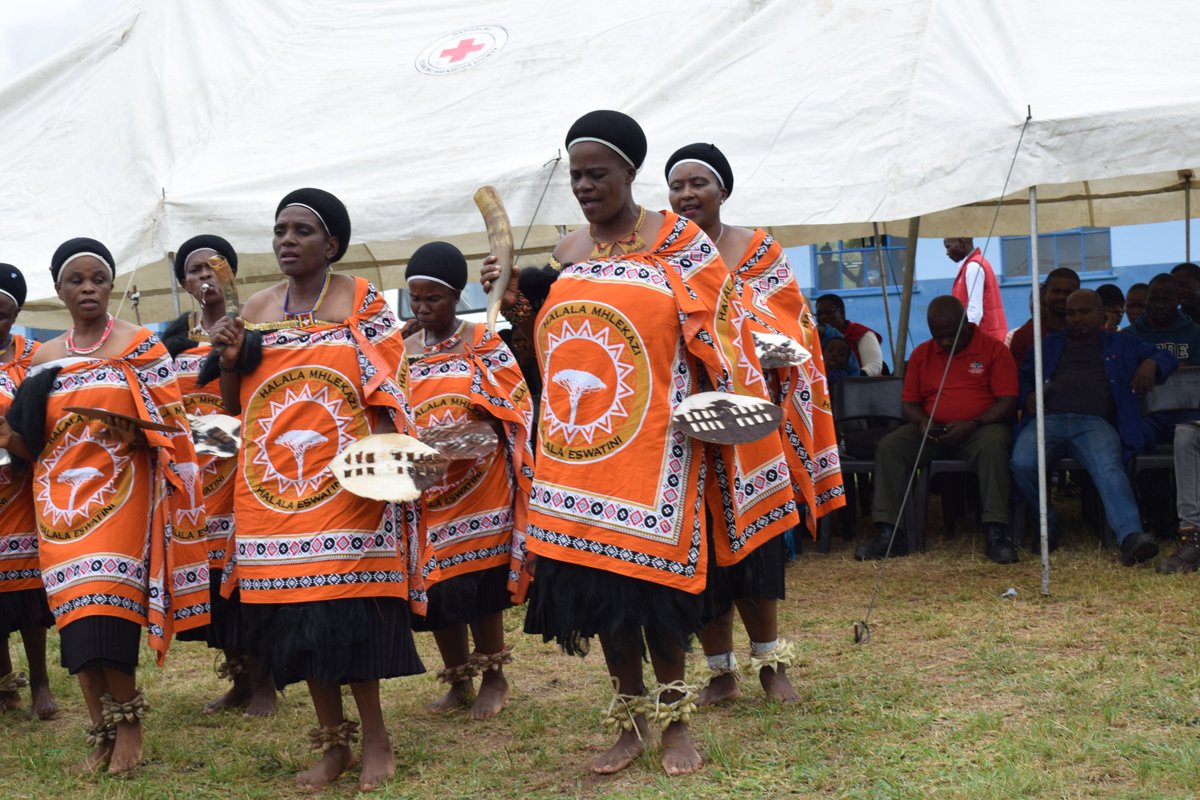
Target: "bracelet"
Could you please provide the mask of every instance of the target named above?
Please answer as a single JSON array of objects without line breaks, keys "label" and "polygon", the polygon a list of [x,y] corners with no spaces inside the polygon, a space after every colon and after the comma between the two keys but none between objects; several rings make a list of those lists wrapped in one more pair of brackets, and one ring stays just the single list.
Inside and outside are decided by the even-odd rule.
[{"label": "bracelet", "polygon": [[501,311],[501,313],[508,321],[514,325],[525,322],[532,316],[532,307],[527,297],[518,290],[515,303],[510,307]]},{"label": "bracelet", "polygon": [[230,367],[226,367],[223,362],[218,359],[219,368],[222,373],[234,373],[238,371],[237,365]]}]

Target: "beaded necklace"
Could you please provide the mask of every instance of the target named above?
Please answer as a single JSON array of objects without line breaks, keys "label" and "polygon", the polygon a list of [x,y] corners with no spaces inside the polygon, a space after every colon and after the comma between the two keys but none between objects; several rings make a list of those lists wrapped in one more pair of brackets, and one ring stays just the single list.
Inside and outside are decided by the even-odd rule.
[{"label": "beaded necklace", "polygon": [[83,348],[76,347],[75,342],[75,326],[71,327],[66,336],[65,343],[67,350],[78,355],[89,355],[98,351],[105,343],[109,337],[113,329],[115,320],[111,314],[106,313],[107,323],[101,335],[95,344],[89,347]]},{"label": "beaded necklace", "polygon": [[188,339],[198,342],[211,342],[207,329],[206,331],[203,327],[200,314],[193,311],[190,315]]},{"label": "beaded necklace", "polygon": [[283,307],[285,321],[296,321],[304,325],[311,325],[316,324],[315,313],[322,303],[331,284],[332,271],[327,266],[321,290],[315,301],[308,311],[302,312],[293,312],[289,310],[290,292],[290,284],[285,292]]},{"label": "beaded necklace", "polygon": [[435,343],[430,344],[428,341],[428,331],[422,331],[422,350],[423,354],[428,355],[435,354],[441,351],[447,351],[452,349],[462,341],[462,337],[466,324],[467,320],[462,320],[453,333],[447,338]]},{"label": "beaded necklace", "polygon": [[594,245],[591,254],[591,258],[600,258],[612,256],[614,248],[619,246],[623,254],[628,254],[648,250],[649,246],[640,235],[640,229],[645,219],[646,212],[644,206],[639,205],[639,213],[632,231],[627,237],[617,239],[611,242],[598,241],[595,237],[593,224],[589,224],[588,233]]}]

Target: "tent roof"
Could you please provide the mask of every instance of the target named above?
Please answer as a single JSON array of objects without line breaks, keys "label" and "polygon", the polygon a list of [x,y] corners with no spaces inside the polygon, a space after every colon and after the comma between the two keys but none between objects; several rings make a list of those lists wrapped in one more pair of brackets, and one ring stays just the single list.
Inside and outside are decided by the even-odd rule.
[{"label": "tent roof", "polygon": [[[516,226],[536,221],[541,250],[552,245],[556,225],[581,223],[559,155],[564,132],[575,117],[596,107],[620,108],[643,123],[651,148],[636,193],[649,206],[666,206],[661,167],[672,150],[693,140],[715,141],[734,164],[738,186],[727,207],[730,220],[771,227],[788,244],[869,233],[870,224],[923,215],[922,235],[986,234],[994,211],[986,200],[1039,184],[1042,207],[1043,229],[1179,218],[1183,207],[1179,169],[1200,166],[1200,51],[1187,36],[1163,33],[1200,29],[1200,5],[1182,0],[1150,4],[1118,0],[1099,13],[1090,1],[870,0],[697,0],[654,3],[620,0],[598,4],[448,0],[435,4],[379,3],[372,0],[177,0],[171,3],[129,2],[72,48],[0,90],[0,164],[7,190],[0,200],[0,257],[26,270],[32,299],[52,294],[46,266],[57,243],[74,235],[93,235],[110,245],[125,276],[136,266],[147,320],[152,298],[169,295],[165,255],[196,232],[220,233],[246,254],[268,252],[271,217],[278,198],[296,186],[317,185],[337,193],[352,211],[354,245],[346,263],[396,287],[405,255],[425,240],[478,233],[483,226],[470,198],[480,184],[497,185]],[[1018,206],[1006,206],[997,231],[1022,232],[1028,217]],[[50,313],[53,304],[30,304],[26,325]],[[246,260],[271,273],[270,257]],[[1016,151],[1028,106],[1033,116]],[[482,244],[466,247],[478,259]]]}]

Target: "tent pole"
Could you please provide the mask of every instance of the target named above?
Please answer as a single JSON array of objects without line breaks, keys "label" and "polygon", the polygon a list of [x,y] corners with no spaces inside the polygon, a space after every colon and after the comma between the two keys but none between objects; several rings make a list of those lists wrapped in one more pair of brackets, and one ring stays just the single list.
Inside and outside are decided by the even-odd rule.
[{"label": "tent pole", "polygon": [[182,312],[179,294],[179,288],[178,283],[175,277],[171,254],[168,252],[166,255],[166,266],[168,274],[168,280],[171,288],[174,311],[174,318],[178,318]]},{"label": "tent pole", "polygon": [[1190,170],[1186,172],[1184,180],[1185,196],[1185,261],[1190,262],[1191,258],[1191,190],[1192,174]]},{"label": "tent pole", "polygon": [[1038,487],[1038,512],[1042,574],[1042,595],[1049,595],[1049,551],[1048,526],[1047,469],[1045,447],[1043,372],[1042,322],[1038,249],[1037,194],[1036,185],[1029,188],[1030,227],[1030,269],[1032,288],[1035,408],[1036,419]]},{"label": "tent pole", "polygon": [[888,301],[887,280],[879,231],[878,223],[873,222],[874,240],[877,258],[879,266],[881,289],[884,307],[886,324],[889,340],[893,346],[893,364],[897,363],[895,356],[895,339],[893,335],[892,323],[890,315],[890,306]]},{"label": "tent pole", "polygon": [[893,373],[898,377],[903,377],[905,369],[907,350],[906,346],[915,270],[915,262],[920,223],[920,217],[916,216],[909,220],[905,265],[896,338],[893,343],[894,351]]}]

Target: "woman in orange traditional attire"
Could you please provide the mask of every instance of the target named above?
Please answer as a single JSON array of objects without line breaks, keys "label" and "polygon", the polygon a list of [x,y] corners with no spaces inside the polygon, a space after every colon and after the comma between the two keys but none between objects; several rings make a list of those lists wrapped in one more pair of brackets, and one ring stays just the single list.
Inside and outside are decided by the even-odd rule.
[{"label": "woman in orange traditional attire", "polygon": [[[698,224],[713,240],[732,273],[751,331],[786,336],[806,348],[813,356],[802,366],[768,371],[771,400],[786,410],[780,431],[798,502],[807,505],[809,530],[815,534],[815,520],[845,504],[834,429],[820,345],[814,319],[781,246],[766,231],[724,224],[720,209],[733,190],[734,174],[724,154],[712,144],[696,143],[679,149],[668,159],[665,170],[672,209]],[[718,570],[710,582],[708,598],[714,617],[699,635],[712,675],[699,699],[700,706],[731,700],[740,694],[732,634],[733,612],[735,604],[750,637],[751,669],[756,672],[769,700],[791,703],[799,699],[785,672],[794,662],[794,646],[777,635],[778,601],[784,599],[785,547],[781,535],[735,566]]]},{"label": "woman in orange traditional attire", "polygon": [[[53,255],[51,270],[58,295],[73,319],[71,329],[38,348],[4,425],[0,425],[0,445],[32,464],[42,578],[60,635],[62,665],[79,680],[93,725],[87,738],[94,748],[84,767],[123,774],[137,766],[142,752],[142,717],[148,705],[136,682],[140,631],[144,625],[161,664],[173,633],[208,624],[208,582],[203,499],[195,480],[198,468],[169,352],[148,330],[114,318],[107,310],[115,272],[112,254],[98,241],[81,237],[64,242]],[[78,409],[100,409],[125,416],[101,421]],[[128,418],[174,429],[175,433],[135,426]]]},{"label": "woman in orange traditional attire", "polygon": [[360,724],[345,719],[340,685],[349,684],[363,724],[361,790],[379,788],[394,772],[393,756],[380,705],[379,679],[424,672],[410,632],[409,601],[423,611],[426,549],[419,540],[419,505],[371,501],[347,492],[327,466],[340,451],[368,434],[394,431],[413,433],[405,394],[407,371],[399,325],[378,291],[364,279],[333,274],[332,264],[341,258],[349,245],[350,219],[342,202],[319,188],[289,192],[276,209],[273,249],[285,281],[253,295],[243,306],[241,317],[219,319],[209,330],[215,353],[200,378],[202,382],[219,368],[224,406],[242,417],[242,447],[235,486],[234,564],[224,592],[236,585],[241,597],[242,640],[280,687],[306,681],[319,725],[309,734],[320,761],[296,777],[301,789],[323,787],[356,762],[351,750]]},{"label": "woman in orange traditional attire", "polygon": [[[683,682],[686,648],[703,623],[703,596],[710,559],[723,566],[735,563],[798,521],[787,464],[777,436],[738,446],[707,445],[672,428],[672,412],[686,397],[705,388],[765,398],[766,388],[730,275],[711,240],[697,225],[671,212],[649,212],[633,201],[631,185],[646,153],[646,138],[635,121],[616,111],[596,111],[577,120],[566,137],[572,189],[589,225],[567,235],[556,248],[554,259],[563,266],[544,300],[524,294],[530,284],[522,273],[503,301],[509,319],[535,341],[544,381],[538,451],[527,531],[529,552],[537,558],[525,630],[556,639],[567,652],[585,653],[589,636],[599,636],[616,693],[605,721],[620,731],[617,743],[592,761],[592,770],[607,774],[625,768],[643,752],[650,719],[663,728],[662,766],[670,776],[693,772],[703,764],[686,725],[697,695]],[[647,693],[640,660],[648,649],[658,684]],[[490,258],[481,273],[486,285],[498,273]],[[715,532],[705,524],[706,505],[722,524]]]},{"label": "woman in orange traditional attire", "polygon": [[[19,688],[28,684],[31,691],[33,716],[44,721],[57,715],[58,709],[50,690],[46,656],[46,631],[53,623],[39,569],[36,526],[29,469],[16,468],[10,463],[0,466],[0,630],[4,635],[3,647],[0,651],[0,710],[17,709],[20,703]],[[0,415],[6,413],[39,345],[35,341],[12,333],[11,329],[26,298],[26,283],[20,271],[12,265],[0,263],[0,338],[5,343],[0,358]],[[29,677],[14,672],[7,645],[8,634],[20,631],[30,671]]]},{"label": "woman in orange traditional attire", "polygon": [[[234,529],[233,494],[236,457],[224,458],[202,454],[198,459],[206,513],[211,616],[210,625],[180,634],[181,640],[206,642],[209,647],[224,651],[225,661],[218,669],[218,674],[233,681],[229,692],[205,705],[205,713],[245,707],[245,716],[264,717],[275,713],[277,698],[273,681],[247,653],[238,636],[238,593],[235,588],[228,600],[221,595]],[[200,311],[185,312],[163,332],[163,341],[174,359],[186,413],[196,417],[226,413],[217,386],[199,386],[197,379],[203,361],[212,351],[208,330],[226,314],[225,299],[208,259],[218,255],[226,260],[233,274],[237,272],[237,253],[226,239],[213,235],[198,235],[184,242],[175,253],[174,270],[177,281],[200,304]]]},{"label": "woman in orange traditional attire", "polygon": [[[529,575],[525,568],[525,527],[532,474],[529,429],[533,413],[527,387],[510,349],[483,325],[456,318],[458,299],[467,281],[467,263],[462,253],[448,242],[431,242],[414,251],[405,272],[411,308],[422,329],[405,339],[410,361],[410,396],[416,426],[423,429],[482,420],[492,423],[498,435],[497,447],[477,460],[453,462],[444,480],[423,494],[425,521],[438,565],[439,579],[429,587],[429,610],[414,628],[432,631],[445,665],[437,674],[450,688],[431,708],[440,712],[469,704],[471,719],[492,717],[503,708],[510,690],[502,666],[511,662],[511,651],[504,644],[503,610],[524,600]],[[473,676],[482,675],[478,696],[474,696]],[[473,653],[468,648],[468,626],[476,644]]]}]

